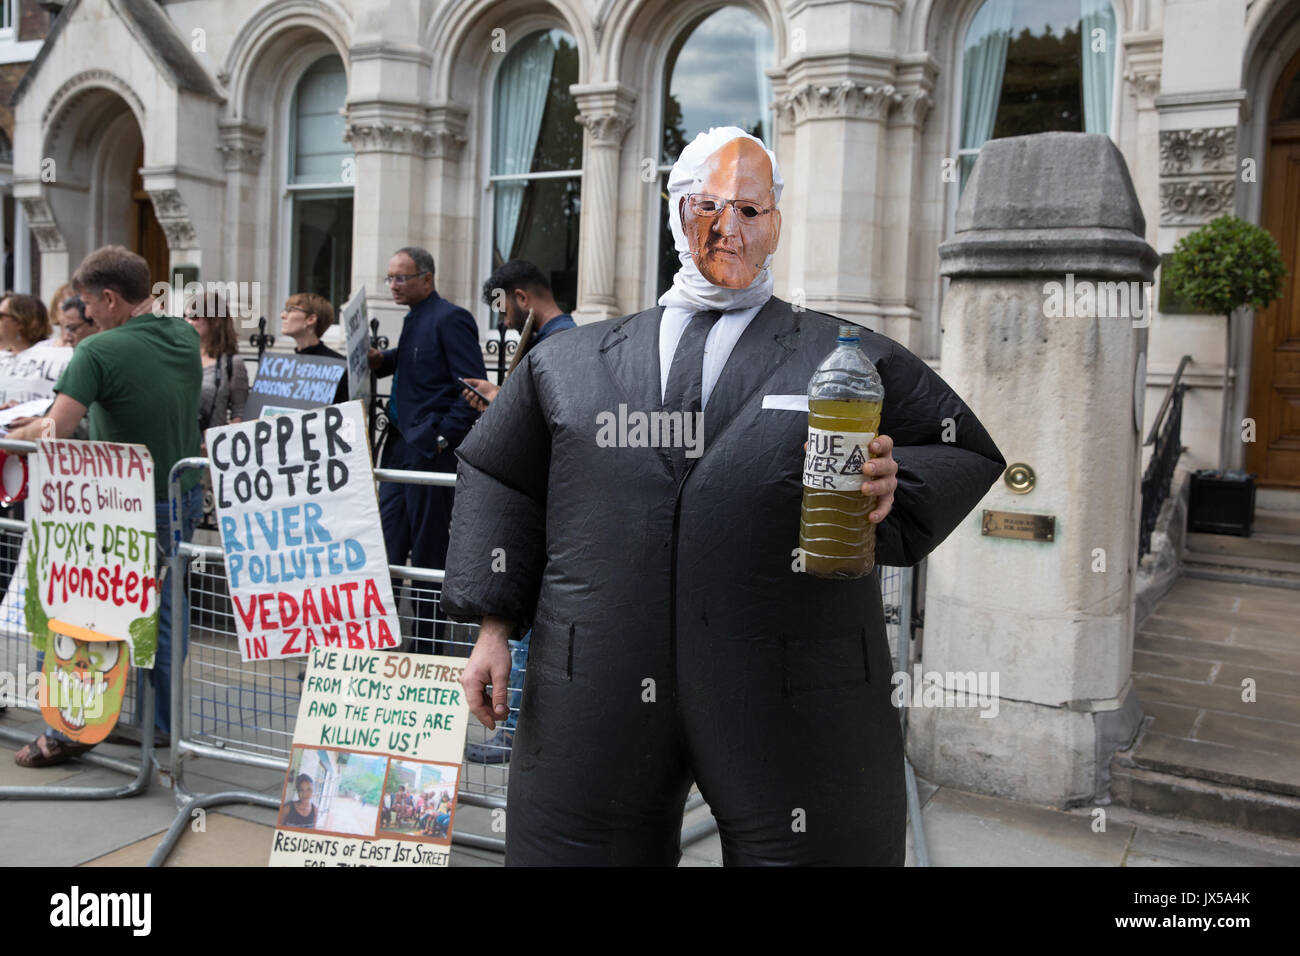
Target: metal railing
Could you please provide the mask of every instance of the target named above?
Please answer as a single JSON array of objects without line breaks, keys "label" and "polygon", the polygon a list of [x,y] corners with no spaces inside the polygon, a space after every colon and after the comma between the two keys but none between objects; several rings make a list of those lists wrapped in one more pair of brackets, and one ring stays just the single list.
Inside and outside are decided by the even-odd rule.
[{"label": "metal railing", "polygon": [[[198,811],[235,803],[279,809],[281,798],[250,790],[190,791],[185,782],[185,763],[198,757],[285,773],[288,769],[305,664],[298,658],[247,663],[241,661],[221,548],[180,541],[180,521],[175,521],[168,564],[164,585],[172,588],[172,734],[170,754],[158,768],[176,794],[178,813],[149,863],[161,866]],[[111,787],[48,786],[0,788],[0,798],[106,799],[146,792],[157,763],[152,733],[143,732],[142,715],[153,715],[153,689],[146,672],[137,671],[137,680],[129,682],[119,725],[140,736],[139,761],[120,759],[92,751],[77,758],[79,763],[115,769],[133,777],[129,783]],[[19,556],[27,522],[0,517],[0,575],[9,574],[8,596],[0,608],[0,666],[12,675],[36,672],[36,659],[22,612],[27,570]],[[467,655],[476,638],[478,627],[449,621],[441,615],[440,592],[443,570],[390,566],[405,638],[438,626],[456,653]],[[879,568],[889,649],[898,669],[906,668],[911,627],[913,569]],[[458,798],[461,805],[505,810],[509,771],[508,755],[495,762],[464,761]],[[454,474],[375,470],[376,480],[454,487]],[[909,810],[919,862],[925,855],[914,777],[909,763],[906,768]],[[206,458],[190,458],[178,462],[171,475],[172,516],[180,517],[180,476],[207,466]],[[462,831],[453,831],[454,844],[501,851],[505,839]],[[484,726],[471,720],[467,741],[486,753],[508,749],[492,743]],[[713,818],[683,828],[681,843],[685,847],[715,831]],[[27,743],[30,732],[0,727],[0,738]],[[19,452],[35,452],[36,445],[0,440],[0,449]],[[40,709],[36,697],[23,696],[13,703],[22,708]],[[686,814],[705,805],[698,791],[687,801]],[[517,705],[521,684],[512,680],[510,703]],[[906,733],[906,709],[899,716]]]},{"label": "metal railing", "polygon": [[1183,398],[1188,386],[1181,382],[1184,369],[1192,360],[1190,355],[1184,355],[1181,359],[1164,397],[1143,447],[1154,446],[1151,459],[1144,473],[1141,484],[1141,508],[1139,542],[1139,560],[1150,551],[1150,542],[1163,504],[1169,495],[1178,460],[1185,449],[1181,442],[1181,429]]}]

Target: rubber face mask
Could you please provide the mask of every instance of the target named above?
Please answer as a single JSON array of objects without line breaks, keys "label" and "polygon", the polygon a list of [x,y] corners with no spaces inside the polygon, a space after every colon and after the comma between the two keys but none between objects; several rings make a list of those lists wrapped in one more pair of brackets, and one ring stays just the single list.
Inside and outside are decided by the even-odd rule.
[{"label": "rubber face mask", "polygon": [[80,743],[97,743],[106,738],[116,724],[123,701],[127,678],[129,653],[126,644],[118,641],[84,642],[53,632],[43,666],[44,681],[40,691],[42,713],[51,727]]},{"label": "rubber face mask", "polygon": [[734,139],[720,147],[706,162],[697,189],[680,199],[679,212],[683,229],[698,270],[708,282],[724,288],[743,289],[752,284],[778,246],[781,225],[780,214],[775,207],[771,164],[765,150],[752,139]]}]

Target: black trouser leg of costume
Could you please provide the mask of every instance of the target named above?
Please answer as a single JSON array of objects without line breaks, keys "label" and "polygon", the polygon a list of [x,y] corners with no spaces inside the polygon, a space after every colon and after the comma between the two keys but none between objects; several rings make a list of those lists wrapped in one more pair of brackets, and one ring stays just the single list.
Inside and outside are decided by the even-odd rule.
[{"label": "black trouser leg of costume", "polygon": [[863,633],[825,637],[735,642],[731,648],[679,649],[679,673],[696,675],[681,685],[683,719],[696,782],[717,820],[725,865],[904,865],[906,815],[902,741],[898,712],[890,702],[892,669],[886,644]]},{"label": "black trouser leg of costume", "polygon": [[[694,777],[716,818],[727,865],[903,865],[906,818],[902,742],[897,711],[890,702],[892,668],[883,632],[806,637],[747,636],[678,642],[675,698],[667,639],[660,648],[620,645],[615,627],[554,624],[539,618],[535,623],[509,783],[506,865],[675,865],[680,858],[679,837],[684,800]],[[654,701],[646,700],[646,677],[656,678]]]},{"label": "black trouser leg of costume", "polygon": [[[601,652],[600,641],[611,636],[595,625],[556,625],[538,618],[534,623],[521,712],[512,754],[506,818],[506,865],[581,866],[676,865],[680,858],[680,833],[683,809],[691,780],[678,728],[668,675],[667,648],[622,648],[624,653]],[[647,693],[646,678],[655,679],[654,693]]]}]

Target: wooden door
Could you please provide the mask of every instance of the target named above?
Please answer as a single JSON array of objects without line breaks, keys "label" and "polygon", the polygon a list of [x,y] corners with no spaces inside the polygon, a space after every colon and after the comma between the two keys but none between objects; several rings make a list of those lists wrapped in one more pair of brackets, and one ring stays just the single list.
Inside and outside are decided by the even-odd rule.
[{"label": "wooden door", "polygon": [[1255,315],[1248,415],[1256,420],[1256,441],[1247,445],[1247,468],[1258,475],[1258,484],[1282,487],[1300,487],[1300,56],[1296,57],[1284,72],[1271,103],[1267,155],[1264,169],[1262,223],[1279,245],[1287,272],[1281,298]]},{"label": "wooden door", "polygon": [[171,282],[170,269],[170,253],[165,233],[157,219],[152,199],[144,188],[139,170],[143,165],[143,146],[141,146],[133,172],[132,194],[134,210],[134,221],[131,225],[131,249],[145,259],[148,264],[152,282]]}]

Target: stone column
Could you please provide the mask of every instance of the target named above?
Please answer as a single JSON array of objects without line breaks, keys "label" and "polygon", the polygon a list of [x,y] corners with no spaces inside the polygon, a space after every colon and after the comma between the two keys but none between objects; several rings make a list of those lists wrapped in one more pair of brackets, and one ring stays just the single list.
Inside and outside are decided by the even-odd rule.
[{"label": "stone column", "polygon": [[[429,136],[425,123],[425,109],[419,105],[370,100],[348,104],[344,138],[355,150],[353,221],[353,287],[364,284],[367,290],[367,304],[372,316],[380,318],[380,331],[396,343],[405,309],[394,305],[384,282],[388,260],[397,249],[411,245],[426,245],[423,215],[424,152]],[[442,263],[435,262],[435,286],[442,281]]]},{"label": "stone column", "polygon": [[[1130,677],[1140,480],[1139,452],[1145,320],[1140,313],[1143,284],[1151,280],[1158,257],[1144,239],[1145,222],[1121,154],[1106,135],[1047,133],[987,142],[960,202],[954,238],[939,247],[942,272],[952,279],[943,303],[941,361],[944,378],[974,409],[1009,462],[1032,468],[1035,483],[1018,495],[1005,479],[929,558],[921,682],[928,693],[909,717],[909,752],[919,774],[938,784],[1057,806],[1105,799],[1111,754],[1133,738],[1141,715]],[[1050,537],[1039,540],[994,535],[985,510],[1052,517]],[[943,697],[973,680],[992,698],[982,702]]]},{"label": "stone column", "polygon": [[575,85],[570,88],[579,109],[579,121],[585,128],[581,218],[579,240],[579,290],[575,319],[580,322],[596,321],[621,315],[628,311],[619,307],[616,294],[615,271],[618,235],[618,187],[623,138],[630,127],[635,92],[616,82]]},{"label": "stone column", "polygon": [[786,183],[783,243],[789,245],[789,284],[792,301],[842,316],[879,331],[883,327],[882,294],[884,251],[881,241],[885,204],[881,186],[889,175],[885,122],[890,111],[903,103],[903,96],[892,83],[893,61],[869,55],[848,54],[799,60],[787,69],[788,87],[779,104],[782,124],[794,128],[795,154],[793,166],[785,170]]},{"label": "stone column", "polygon": [[[225,269],[231,278],[252,282],[255,277],[262,276],[268,256],[264,249],[259,257],[257,226],[257,190],[264,151],[265,128],[242,122],[220,123],[218,148],[226,178],[224,211],[223,238]],[[260,288],[252,315],[238,315],[241,345],[256,330],[258,316],[267,315],[269,324],[278,312],[279,303],[271,302],[272,290]]]},{"label": "stone column", "polygon": [[923,330],[920,297],[925,296],[931,309],[938,308],[933,299],[935,283],[921,280],[921,275],[933,275],[933,248],[942,235],[927,232],[918,213],[926,177],[934,178],[934,167],[924,162],[922,141],[926,120],[934,104],[933,90],[938,71],[937,63],[926,53],[906,55],[897,66],[897,89],[901,100],[888,117],[887,174],[880,179],[884,197],[879,232],[882,251],[881,294],[882,332],[919,355],[933,355],[932,346]]}]

